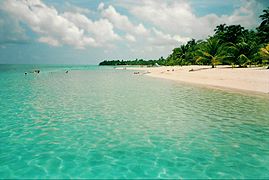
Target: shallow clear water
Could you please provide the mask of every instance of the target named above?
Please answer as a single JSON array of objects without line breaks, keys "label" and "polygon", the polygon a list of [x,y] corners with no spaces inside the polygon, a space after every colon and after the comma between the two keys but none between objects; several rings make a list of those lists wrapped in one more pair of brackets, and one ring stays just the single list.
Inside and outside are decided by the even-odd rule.
[{"label": "shallow clear water", "polygon": [[[133,75],[133,71],[119,70],[94,66],[58,66],[0,65],[0,178],[269,178],[269,102],[268,97],[249,96],[242,94],[209,89],[162,80],[139,75]],[[41,68],[41,74],[23,74],[33,68]],[[63,73],[66,69],[71,71],[67,74]]]}]

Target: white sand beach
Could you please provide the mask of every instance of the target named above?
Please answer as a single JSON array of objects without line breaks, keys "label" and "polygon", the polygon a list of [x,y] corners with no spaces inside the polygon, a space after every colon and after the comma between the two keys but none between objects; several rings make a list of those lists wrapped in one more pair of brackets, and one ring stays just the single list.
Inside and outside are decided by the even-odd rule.
[{"label": "white sand beach", "polygon": [[137,70],[143,70],[149,73],[145,74],[154,77],[161,78],[183,82],[192,83],[209,86],[221,88],[231,89],[238,90],[243,90],[269,94],[269,70],[264,67],[246,68],[232,68],[229,66],[219,66],[216,68],[212,68],[209,66],[182,66],[184,67],[177,66],[169,67],[149,67],[134,68],[130,67],[126,69]]}]

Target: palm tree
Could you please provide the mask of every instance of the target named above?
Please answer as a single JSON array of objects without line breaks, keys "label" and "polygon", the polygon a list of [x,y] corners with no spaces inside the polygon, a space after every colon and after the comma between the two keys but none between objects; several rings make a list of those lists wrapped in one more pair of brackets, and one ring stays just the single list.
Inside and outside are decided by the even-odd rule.
[{"label": "palm tree", "polygon": [[257,27],[257,31],[258,31],[257,33],[260,39],[260,42],[263,43],[269,43],[269,6],[267,9],[263,10],[263,14],[259,16],[262,20],[262,21],[259,27]]},{"label": "palm tree", "polygon": [[269,45],[268,43],[266,47],[260,49],[260,52],[262,56],[266,59],[269,59]]},{"label": "palm tree", "polygon": [[206,43],[201,44],[201,48],[199,51],[198,49],[196,61],[198,62],[201,61],[205,61],[211,64],[212,68],[215,68],[217,64],[219,64],[223,59],[225,57],[223,53],[223,46],[220,40],[215,38],[209,38]]},{"label": "palm tree", "polygon": [[226,48],[227,54],[226,59],[228,59],[232,64],[236,64],[240,67],[246,67],[248,63],[250,65],[251,65],[253,60],[257,54],[258,47],[256,43],[254,42],[250,43],[246,43],[244,39],[240,39],[242,40],[238,43],[229,43],[227,44],[228,48]]},{"label": "palm tree", "polygon": [[189,41],[188,41],[186,45],[187,49],[187,52],[185,54],[185,65],[188,64],[196,64],[196,58],[195,60],[197,50],[199,49],[199,45],[201,42],[200,40],[196,41],[197,40],[193,39]]},{"label": "palm tree", "polygon": [[[268,63],[269,61],[269,44],[267,44],[267,46],[263,48],[260,49],[260,55],[261,55],[263,59],[263,63]],[[268,68],[266,69],[269,69],[269,65]]]},{"label": "palm tree", "polygon": [[221,24],[217,26],[216,27],[214,30],[216,34],[223,33],[227,28],[226,24]]},{"label": "palm tree", "polygon": [[180,47],[176,48],[173,49],[172,56],[170,58],[171,61],[173,61],[173,64],[176,65],[183,65],[185,62],[186,52],[187,54],[188,49],[187,45],[181,45]]}]

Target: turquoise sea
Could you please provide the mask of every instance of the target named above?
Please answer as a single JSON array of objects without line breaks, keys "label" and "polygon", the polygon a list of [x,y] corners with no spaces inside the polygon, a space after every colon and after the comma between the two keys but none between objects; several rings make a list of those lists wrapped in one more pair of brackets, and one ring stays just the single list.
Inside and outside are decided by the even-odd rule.
[{"label": "turquoise sea", "polygon": [[[223,178],[269,178],[269,100],[268,96],[247,95],[246,93],[231,92],[188,85],[141,75],[134,75],[132,71],[124,70],[116,70],[111,67],[85,66],[11,65],[0,65],[0,178]],[[41,70],[40,74],[23,74],[37,68]],[[65,70],[70,70],[66,75]]]}]

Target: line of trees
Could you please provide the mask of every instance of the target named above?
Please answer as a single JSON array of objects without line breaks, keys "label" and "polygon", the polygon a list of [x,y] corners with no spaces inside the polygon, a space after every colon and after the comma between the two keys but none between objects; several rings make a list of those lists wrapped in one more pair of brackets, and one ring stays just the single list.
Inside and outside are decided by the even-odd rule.
[{"label": "line of trees", "polygon": [[241,67],[245,67],[253,65],[269,65],[269,6],[263,13],[260,17],[262,21],[260,25],[256,29],[256,31],[246,29],[240,25],[231,25],[221,24],[215,28],[214,35],[205,40],[197,40],[193,39],[184,44],[179,47],[174,48],[171,54],[165,59],[162,57],[157,60],[150,60],[146,61],[142,59],[131,60],[125,61],[116,60],[110,61],[103,61],[98,65],[148,65],[148,66],[157,64],[162,65],[168,66],[173,65],[191,65],[195,64],[200,65],[211,65],[213,69],[215,66],[219,64],[231,65]]},{"label": "line of trees", "polygon": [[155,63],[159,64],[163,64],[161,63],[165,61],[166,60],[162,57],[158,60],[146,60],[142,59],[128,60],[105,60],[99,63],[99,65],[114,65],[112,66],[121,65],[140,65],[151,66],[157,64]]}]

